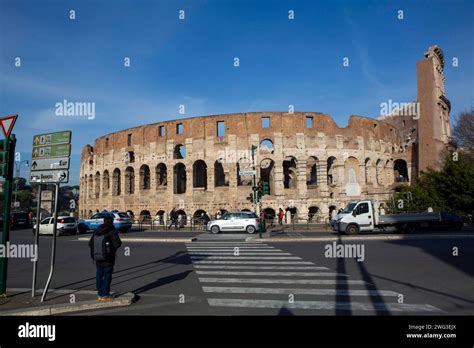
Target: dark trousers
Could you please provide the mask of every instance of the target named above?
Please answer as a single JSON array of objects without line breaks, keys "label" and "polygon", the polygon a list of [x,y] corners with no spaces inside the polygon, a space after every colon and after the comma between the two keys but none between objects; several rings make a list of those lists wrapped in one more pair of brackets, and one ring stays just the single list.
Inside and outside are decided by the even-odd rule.
[{"label": "dark trousers", "polygon": [[96,264],[96,287],[98,292],[98,296],[101,297],[106,297],[110,296],[110,287],[112,278],[113,270],[113,266],[106,266],[106,267]]}]

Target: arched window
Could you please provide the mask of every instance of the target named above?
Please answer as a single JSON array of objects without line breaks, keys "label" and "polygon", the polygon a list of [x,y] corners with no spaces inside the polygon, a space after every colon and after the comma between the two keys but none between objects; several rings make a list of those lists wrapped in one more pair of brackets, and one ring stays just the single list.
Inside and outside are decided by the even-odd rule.
[{"label": "arched window", "polygon": [[103,186],[102,189],[103,195],[107,195],[109,193],[110,185],[110,181],[109,174],[108,170],[105,170],[103,174],[103,179],[102,186]]},{"label": "arched window", "polygon": [[336,183],[336,178],[335,171],[334,167],[335,167],[336,158],[332,156],[327,159],[327,181],[328,185],[331,185]]},{"label": "arched window", "polygon": [[260,143],[259,150],[260,154],[273,154],[274,150],[274,146],[272,141],[269,139],[263,139]]},{"label": "arched window", "polygon": [[284,189],[294,188],[298,187],[297,186],[297,177],[296,164],[296,160],[295,158],[290,156],[286,158],[283,162],[284,185]]},{"label": "arched window", "polygon": [[407,162],[406,161],[401,159],[397,159],[394,163],[394,173],[395,181],[398,182],[407,182],[409,181],[408,172]]},{"label": "arched window", "polygon": [[100,173],[97,171],[95,175],[94,182],[95,180],[95,187],[94,192],[95,194],[95,198],[99,198],[100,196]]},{"label": "arched window", "polygon": [[309,157],[307,161],[306,170],[307,175],[307,179],[306,182],[307,186],[313,186],[317,185],[317,179],[318,163],[318,159],[314,157]]},{"label": "arched window", "polygon": [[112,195],[115,196],[119,196],[121,193],[121,173],[119,169],[117,168],[116,168],[113,173],[112,191]]},{"label": "arched window", "polygon": [[173,170],[174,180],[174,185],[173,189],[175,194],[179,194],[187,192],[186,191],[186,168],[184,164],[182,163],[178,163],[174,166]]},{"label": "arched window", "polygon": [[239,175],[240,171],[247,170],[251,170],[253,169],[253,165],[250,159],[249,159],[245,157],[238,160],[237,165],[237,186],[250,186],[252,185],[253,177],[252,175]]},{"label": "arched window", "polygon": [[125,194],[134,194],[135,190],[135,176],[133,167],[127,167],[125,171]]},{"label": "arched window", "polygon": [[216,161],[215,160],[214,167],[215,187],[228,186],[229,186],[229,182],[226,177],[222,161],[222,159],[220,159]]},{"label": "arched window", "polygon": [[207,167],[206,163],[202,160],[199,160],[193,163],[193,187],[196,188],[202,188],[207,189]]},{"label": "arched window", "polygon": [[144,164],[144,165],[141,166],[140,171],[140,189],[143,190],[149,190],[150,188],[150,171],[149,166]]},{"label": "arched window", "polygon": [[163,163],[161,163],[156,166],[155,174],[156,172],[156,184],[157,188],[167,186],[167,168],[165,164]]},{"label": "arched window", "polygon": [[174,159],[185,159],[186,155],[186,149],[184,145],[180,144],[179,144],[175,146],[173,156]]}]

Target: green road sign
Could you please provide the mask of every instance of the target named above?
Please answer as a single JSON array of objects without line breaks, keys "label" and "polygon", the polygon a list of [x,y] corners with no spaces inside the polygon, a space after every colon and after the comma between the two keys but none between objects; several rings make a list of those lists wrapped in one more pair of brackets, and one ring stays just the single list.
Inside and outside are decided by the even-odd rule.
[{"label": "green road sign", "polygon": [[50,133],[38,135],[35,135],[33,139],[33,147],[39,146],[50,145],[59,144],[70,143],[71,139],[71,131],[62,131],[60,132]]},{"label": "green road sign", "polygon": [[32,154],[32,160],[36,159],[56,157],[69,157],[70,155],[71,144],[59,144],[57,145],[43,146],[33,147]]}]

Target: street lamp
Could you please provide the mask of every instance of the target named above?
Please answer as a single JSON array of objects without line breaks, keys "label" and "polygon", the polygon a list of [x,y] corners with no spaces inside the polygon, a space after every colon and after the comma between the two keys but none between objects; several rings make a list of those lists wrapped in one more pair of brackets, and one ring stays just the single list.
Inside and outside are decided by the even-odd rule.
[{"label": "street lamp", "polygon": [[17,200],[18,183],[20,176],[21,164],[24,163],[26,164],[26,167],[29,167],[29,161],[27,160],[23,160],[25,161],[19,161],[15,162],[16,166],[16,172],[15,176],[16,178],[14,196],[14,204],[16,204]]}]

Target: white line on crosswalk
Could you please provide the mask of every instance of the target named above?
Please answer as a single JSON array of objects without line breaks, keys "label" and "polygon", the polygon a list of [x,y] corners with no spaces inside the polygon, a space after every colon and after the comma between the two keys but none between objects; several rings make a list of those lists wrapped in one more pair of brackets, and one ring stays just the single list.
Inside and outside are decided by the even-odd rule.
[{"label": "white line on crosswalk", "polygon": [[351,280],[329,279],[264,279],[242,278],[199,278],[199,281],[205,283],[233,283],[256,284],[323,284],[328,285],[347,284],[360,285],[369,284],[361,280]]},{"label": "white line on crosswalk", "polygon": [[269,249],[276,249],[275,247],[271,246],[187,246],[188,249],[232,249],[236,248],[243,249],[260,249],[264,250]]},{"label": "white line on crosswalk", "polygon": [[245,252],[243,251],[250,252],[283,252],[283,251],[279,249],[269,248],[265,249],[255,248],[239,248],[237,249],[233,248],[229,248],[223,249],[225,248],[217,249],[197,248],[187,248],[187,250],[193,252],[197,251],[208,252],[233,252],[237,250],[240,252]]},{"label": "white line on crosswalk", "polygon": [[197,269],[251,269],[274,270],[330,270],[326,267],[314,266],[236,266],[216,265],[193,265]]},{"label": "white line on crosswalk", "polygon": [[[187,243],[184,245],[189,246],[206,246],[206,245],[210,246],[214,245],[219,246],[237,246],[241,245],[248,246],[252,245],[247,242],[194,242],[192,243]],[[253,245],[258,246],[269,246],[266,244],[253,244]]]},{"label": "white line on crosswalk", "polygon": [[303,309],[326,310],[341,310],[380,311],[399,312],[403,311],[410,312],[440,312],[443,310],[427,304],[401,304],[397,303],[393,304],[383,303],[371,303],[349,302],[319,301],[296,301],[293,303],[288,303],[288,301],[268,300],[256,300],[234,299],[218,299],[209,298],[208,302],[210,306],[261,308],[272,308]]},{"label": "white line on crosswalk", "polygon": [[287,256],[208,256],[202,255],[204,256],[190,256],[191,259],[202,260],[202,259],[219,260],[217,259],[226,260],[239,259],[258,260],[268,260],[272,259],[277,260],[301,260],[301,258],[299,257]]},{"label": "white line on crosswalk", "polygon": [[199,270],[195,272],[199,275],[226,275],[249,276],[292,276],[323,277],[349,277],[346,275],[341,273],[319,272],[270,272],[262,271],[258,272],[246,271],[199,271]]},{"label": "white line on crosswalk", "polygon": [[189,255],[227,255],[232,256],[232,255],[236,256],[245,255],[260,255],[264,256],[273,255],[282,255],[280,256],[287,255],[285,256],[292,255],[293,254],[288,253],[278,252],[274,253],[270,252],[269,253],[255,252],[249,252],[239,251],[238,255],[235,255],[233,251],[225,252],[206,252],[202,251],[204,252],[188,252]]},{"label": "white line on crosswalk", "polygon": [[[313,263],[308,261],[236,261],[212,261],[204,259],[205,260],[199,261],[193,261],[194,266],[195,265],[206,264],[235,264],[256,265],[313,265]],[[232,258],[237,260],[237,257]]]},{"label": "white line on crosswalk", "polygon": [[389,296],[394,297],[400,295],[394,291],[382,290],[355,290],[333,289],[314,289],[292,288],[270,288],[236,287],[213,287],[203,286],[203,291],[209,293],[225,293],[254,294],[278,294],[309,295],[318,295],[341,296],[380,296],[387,297]]}]

